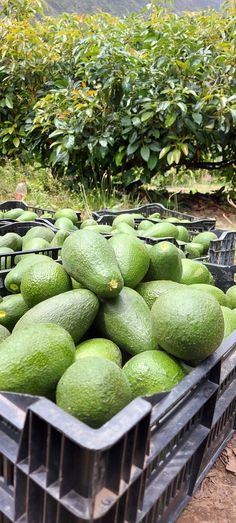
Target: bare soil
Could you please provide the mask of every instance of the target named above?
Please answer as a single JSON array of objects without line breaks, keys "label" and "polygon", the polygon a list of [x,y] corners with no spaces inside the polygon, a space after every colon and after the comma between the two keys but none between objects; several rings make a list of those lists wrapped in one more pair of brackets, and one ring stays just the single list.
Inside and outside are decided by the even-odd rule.
[{"label": "bare soil", "polygon": [[197,198],[193,196],[193,201],[189,198],[185,199],[184,208],[185,212],[188,210],[190,213],[196,216],[202,217],[206,216],[216,218],[216,223],[219,228],[230,229],[236,229],[236,206],[235,208],[231,205],[215,201],[213,197],[209,196],[201,195]]},{"label": "bare soil", "polygon": [[191,501],[178,519],[177,523],[236,523],[236,432],[228,445],[207,475],[200,487],[196,492]]}]

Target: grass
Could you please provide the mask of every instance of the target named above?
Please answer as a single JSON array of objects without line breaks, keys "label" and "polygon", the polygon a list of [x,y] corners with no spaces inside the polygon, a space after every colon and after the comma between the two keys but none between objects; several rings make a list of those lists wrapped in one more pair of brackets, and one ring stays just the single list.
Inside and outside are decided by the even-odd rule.
[{"label": "grass", "polygon": [[130,196],[123,194],[121,195],[104,174],[101,187],[95,187],[91,190],[85,190],[84,185],[80,183],[77,185],[76,190],[68,190],[60,180],[53,178],[50,169],[43,169],[37,166],[22,166],[21,163],[8,161],[4,166],[0,166],[0,201],[15,199],[15,190],[18,182],[25,179],[27,186],[27,195],[24,201],[36,206],[47,208],[56,209],[64,207],[69,207],[74,209],[83,211],[84,216],[89,215],[92,210],[101,210],[107,208],[114,208],[118,209],[124,207],[128,208],[132,206],[136,206],[140,202],[131,200]]}]

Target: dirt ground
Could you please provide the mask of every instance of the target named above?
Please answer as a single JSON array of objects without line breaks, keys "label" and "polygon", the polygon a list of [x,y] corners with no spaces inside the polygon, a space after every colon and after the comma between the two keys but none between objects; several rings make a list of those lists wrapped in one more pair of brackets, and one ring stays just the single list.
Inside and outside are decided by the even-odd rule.
[{"label": "dirt ground", "polygon": [[216,202],[212,199],[203,195],[202,195],[194,201],[188,201],[187,199],[185,204],[184,202],[184,209],[188,210],[192,214],[200,217],[205,216],[212,217],[216,218],[217,222],[217,227],[227,229],[236,230],[236,206],[235,208],[231,205],[220,204],[219,202]]},{"label": "dirt ground", "polygon": [[195,494],[193,498],[176,523],[236,523],[236,433],[230,441],[227,447],[222,453],[215,465],[210,471]]}]

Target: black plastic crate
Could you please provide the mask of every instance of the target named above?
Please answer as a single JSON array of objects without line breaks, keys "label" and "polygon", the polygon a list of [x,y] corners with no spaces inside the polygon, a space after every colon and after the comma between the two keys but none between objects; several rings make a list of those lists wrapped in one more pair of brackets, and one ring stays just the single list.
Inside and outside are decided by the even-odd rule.
[{"label": "black plastic crate", "polygon": [[[190,499],[191,495],[199,485],[227,443],[236,428],[236,391],[235,387],[236,367],[236,330],[221,346],[217,352],[221,360],[219,376],[215,366],[215,378],[219,385],[216,395],[216,400],[213,417],[207,417],[207,412],[201,417],[190,418],[190,424],[187,420],[190,414],[188,408],[180,413],[186,416],[187,437],[181,449],[176,439],[170,440],[171,426],[166,428],[166,450],[160,455],[160,459],[154,461],[151,455],[149,459],[152,468],[147,469],[147,477],[143,487],[144,491],[143,501],[140,506],[137,519],[137,523],[174,523]],[[178,428],[183,440],[183,430],[179,419],[173,419],[173,426]],[[152,443],[156,453],[159,445],[160,433],[156,433],[156,441],[152,436]],[[170,401],[172,392],[162,403]],[[163,460],[167,460],[167,464],[163,467]],[[189,400],[186,404],[191,407]],[[155,465],[153,476],[153,463]],[[162,407],[160,403],[158,410]],[[163,440],[165,435],[164,431]]]},{"label": "black plastic crate", "polygon": [[[0,444],[0,452],[6,464],[0,483],[0,512],[14,522],[19,520],[38,523],[94,521],[114,522],[112,505],[122,514],[124,509],[124,501],[131,498],[131,490],[135,496],[141,480],[141,471],[145,459],[151,407],[149,403],[139,398],[133,402],[99,430],[94,430],[79,422],[47,400],[20,395],[3,393],[0,397],[0,429],[1,433]],[[129,522],[133,521],[134,510],[129,506],[130,515]],[[7,468],[11,470],[10,477],[7,473]],[[108,519],[106,513],[110,514]]]},{"label": "black plastic crate", "polygon": [[236,283],[236,265],[229,266],[225,265],[218,265],[204,261],[204,263],[207,267],[211,273],[213,275],[216,286],[218,287],[225,292],[232,286]]},{"label": "black plastic crate", "polygon": [[[0,204],[0,210],[6,211],[9,210],[16,208],[21,208],[27,211],[31,211],[34,212],[40,216],[45,213],[51,214],[52,220],[54,216],[56,212],[56,211],[51,209],[34,206],[24,203],[26,202],[15,200],[11,200],[9,201],[5,201],[1,203]],[[81,218],[81,214],[80,211],[75,211],[77,215],[78,219],[78,222]],[[50,220],[49,217],[48,220]]]},{"label": "black plastic crate", "polygon": [[236,231],[228,231],[220,229],[216,229],[212,231],[218,236],[218,239],[210,241],[210,244],[208,254],[210,264],[211,263],[219,265],[233,265],[235,256],[236,235]]},{"label": "black plastic crate", "polygon": [[[199,219],[192,215],[191,214],[183,213],[165,208],[162,204],[156,203],[150,203],[136,208],[117,211],[112,211],[108,209],[101,211],[97,211],[92,213],[93,218],[97,220],[102,217],[109,215],[114,219],[117,215],[131,213],[129,214],[137,213],[141,213],[148,218],[152,213],[158,212],[161,218],[166,217],[175,217],[186,221],[180,224],[185,225],[190,225],[191,222],[195,222],[197,226],[198,231],[209,230],[213,229],[215,227],[216,221],[214,218],[203,218]],[[99,223],[106,223],[104,217],[104,221],[100,221]],[[137,224],[138,222],[141,220],[137,220]]]},{"label": "black plastic crate", "polygon": [[[137,398],[100,429],[92,429],[61,410],[49,400],[17,394],[3,393],[0,397],[0,459],[5,460],[5,466],[0,483],[0,512],[9,518],[9,522],[68,523],[132,523],[158,521],[169,523],[182,509],[192,494],[203,458],[207,440],[213,423],[222,375],[222,364],[228,360],[228,354],[234,350],[236,342],[236,332],[230,343],[223,344],[213,355],[195,369],[164,398],[159,395],[145,399]],[[224,391],[231,390],[229,385]]]},{"label": "black plastic crate", "polygon": [[[0,236],[3,236],[8,233],[11,232],[17,233],[18,235],[23,236],[28,232],[28,230],[34,227],[39,226],[39,223],[34,221],[32,222],[21,222],[13,221],[15,222],[7,223],[7,224],[0,227]],[[51,223],[45,224],[42,223],[41,225],[51,229],[53,232],[57,232],[58,229],[54,227]]]},{"label": "black plastic crate", "polygon": [[34,212],[39,215],[46,213],[48,213],[52,215],[52,216],[57,212],[50,209],[42,208],[26,204],[25,202],[16,200],[8,200],[10,201],[5,201],[0,203],[0,210],[5,211],[12,210],[10,209],[20,208],[25,210],[26,211],[30,211]]},{"label": "black plastic crate", "polygon": [[[235,253],[236,239],[236,231],[230,231],[219,229],[215,229],[210,232],[214,232],[217,236],[217,239],[211,240],[210,243],[207,255],[201,258],[197,258],[201,261],[206,261],[214,265],[227,265],[229,266],[234,264]],[[196,233],[189,234],[194,242],[194,237]]]},{"label": "black plastic crate", "polygon": [[219,456],[236,429],[236,389],[235,385],[236,381],[236,331],[225,341],[225,345],[228,349],[221,365],[220,383],[214,415],[210,432],[207,438],[206,445],[202,459],[195,488],[197,488],[213,464]]},{"label": "black plastic crate", "polygon": [[[172,237],[160,238],[155,238],[143,237],[138,235],[137,238],[152,246],[164,241],[167,241],[173,244],[182,250],[184,250],[184,245],[180,245],[178,244],[176,239]],[[102,233],[102,234],[105,238],[109,239],[113,237],[112,234],[106,233]]]},{"label": "black plastic crate", "polygon": [[[215,225],[215,221],[211,222],[211,226],[206,226],[205,222],[207,221],[198,219],[200,220],[195,219],[194,221],[190,221],[186,220],[176,224],[177,225],[181,225],[185,227],[191,232],[195,234],[197,234],[206,230],[211,230],[213,229]],[[98,224],[107,225],[112,225],[114,219],[115,219],[116,215],[107,214],[99,217],[97,217],[97,222]],[[135,225],[137,228],[138,224],[143,220],[135,218]],[[152,224],[156,224],[157,222],[153,219],[149,219],[147,216],[146,220],[147,218]]]},{"label": "black plastic crate", "polygon": [[198,463],[202,456],[204,451],[206,438],[209,431],[203,427],[197,427],[193,433],[189,437],[181,449],[177,451],[174,458],[168,463],[163,471],[147,486],[142,506],[139,510],[137,516],[136,523],[174,523],[191,498],[194,489],[195,479],[198,468]]}]

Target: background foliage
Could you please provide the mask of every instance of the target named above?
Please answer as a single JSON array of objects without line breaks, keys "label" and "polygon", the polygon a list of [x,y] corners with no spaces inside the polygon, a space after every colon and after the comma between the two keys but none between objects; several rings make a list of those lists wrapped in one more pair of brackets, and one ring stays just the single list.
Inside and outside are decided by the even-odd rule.
[{"label": "background foliage", "polygon": [[136,182],[148,183],[157,172],[163,172],[171,166],[185,166],[190,169],[227,167],[227,176],[235,181],[236,141],[236,17],[233,9],[222,13],[211,11],[179,16],[153,5],[151,11],[119,19],[106,14],[93,16],[63,15],[58,18],[42,16],[42,5],[39,1],[21,0],[5,0],[0,27],[0,153],[3,158],[17,158],[24,162],[37,162],[44,167],[52,167],[55,176],[66,176],[68,184],[78,181],[85,185],[101,183],[105,173],[108,178],[112,175],[113,183],[127,187]]}]

